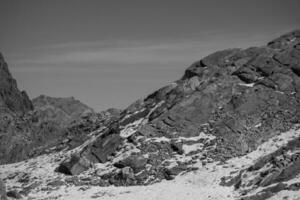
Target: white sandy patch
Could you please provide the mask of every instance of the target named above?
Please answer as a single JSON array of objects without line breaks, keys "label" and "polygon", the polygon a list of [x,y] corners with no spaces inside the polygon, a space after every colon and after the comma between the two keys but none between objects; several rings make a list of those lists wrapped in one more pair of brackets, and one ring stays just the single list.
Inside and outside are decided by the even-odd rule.
[{"label": "white sandy patch", "polygon": [[171,140],[171,139],[164,136],[160,137],[154,137],[148,138],[144,141],[149,141],[158,143],[163,142],[170,142]]},{"label": "white sandy patch", "polygon": [[203,148],[203,144],[201,143],[195,143],[197,144],[187,145],[183,145],[182,147],[185,154],[188,154],[192,152],[197,151]]},{"label": "white sandy patch", "polygon": [[248,87],[254,87],[255,83],[246,84],[244,83],[240,83],[237,85]]},{"label": "white sandy patch", "polygon": [[134,113],[126,115],[126,117],[125,115],[121,121],[121,123],[127,119],[137,114],[146,110],[147,109],[143,108],[142,109],[134,112]]},{"label": "white sandy patch", "polygon": [[179,137],[178,140],[185,141],[198,141],[202,139],[212,140],[216,138],[214,135],[208,134],[203,133],[205,132],[201,132],[200,131],[199,136],[191,137]]},{"label": "white sandy patch", "polygon": [[[202,169],[201,171],[178,177],[172,181],[163,181],[160,183],[148,186],[119,187],[107,187],[103,188],[99,187],[91,187],[84,191],[80,190],[79,187],[62,187],[58,190],[49,194],[42,192],[35,193],[30,197],[41,199],[51,196],[52,198],[57,197],[60,199],[69,200],[84,199],[89,200],[96,196],[100,199],[107,200],[141,200],[139,199],[148,200],[167,200],[171,199],[178,200],[183,200],[187,199],[190,200],[209,199],[232,200],[234,197],[232,192],[233,188],[227,187],[223,187],[219,185],[219,178],[224,175],[224,172],[212,171],[216,169]],[[215,168],[215,165],[211,166]]]},{"label": "white sandy patch", "polygon": [[[202,132],[200,132],[198,136],[190,137],[183,137],[181,136],[177,138],[168,138],[164,136],[159,137],[155,137],[147,138],[146,141],[159,142],[171,142],[172,139],[175,142],[187,142],[191,141],[196,142],[202,139],[208,140],[212,140],[216,138],[216,137],[210,134],[206,134]],[[175,132],[174,135],[176,134]]]},{"label": "white sandy patch", "polygon": [[[236,199],[237,195],[233,187],[224,187],[219,185],[221,177],[230,175],[234,172],[238,173],[238,171],[246,168],[253,164],[259,157],[264,156],[275,151],[289,141],[300,136],[300,130],[293,129],[272,138],[266,142],[260,145],[258,149],[244,156],[228,160],[226,164],[222,165],[215,163],[209,163],[204,166],[199,162],[193,165],[199,167],[199,170],[181,175],[177,176],[173,181],[163,181],[159,183],[147,186],[121,187],[108,187],[86,186],[77,187],[73,186],[62,186],[58,189],[54,191],[42,191],[41,189],[47,182],[56,178],[63,180],[66,176],[54,172],[54,170],[60,162],[59,157],[66,157],[70,152],[64,152],[42,156],[22,162],[0,166],[0,177],[4,178],[15,172],[27,172],[31,178],[36,177],[36,179],[30,179],[40,182],[39,186],[29,194],[27,199],[47,199],[78,200],[83,199],[88,200],[92,199],[111,200],[165,200],[231,200]],[[285,196],[289,196],[289,199],[298,200],[300,195],[299,191],[282,191],[270,200],[281,199]],[[16,178],[6,180],[7,187],[20,186]],[[106,170],[106,165],[95,165],[95,168]],[[187,156],[178,156],[178,158],[187,158]]]},{"label": "white sandy patch", "polygon": [[148,121],[149,116],[160,106],[164,103],[164,101],[160,101],[162,102],[157,103],[150,111],[145,118],[142,118],[138,119],[135,121],[124,126],[120,133],[120,136],[124,138],[126,138],[130,136],[135,133],[138,128],[142,125],[146,124]]},{"label": "white sandy patch", "polygon": [[258,128],[262,126],[262,123],[259,123],[257,124],[253,127]]},{"label": "white sandy patch", "polygon": [[262,144],[254,151],[244,156],[231,159],[232,160],[227,161],[227,163],[235,163],[240,167],[253,164],[253,161],[255,161],[261,157],[276,151],[278,149],[282,146],[286,145],[288,142],[300,136],[300,129],[291,129],[291,130],[280,134],[271,138],[267,141]]},{"label": "white sandy patch", "polygon": [[137,120],[132,123],[127,124],[122,130],[121,129],[120,135],[122,138],[126,138],[130,136],[135,133],[139,126],[143,123],[144,119],[145,118],[141,118]]}]

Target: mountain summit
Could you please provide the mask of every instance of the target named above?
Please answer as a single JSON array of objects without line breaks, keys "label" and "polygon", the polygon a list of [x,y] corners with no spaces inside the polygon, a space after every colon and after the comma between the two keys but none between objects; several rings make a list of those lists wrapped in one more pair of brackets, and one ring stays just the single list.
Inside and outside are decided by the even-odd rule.
[{"label": "mountain summit", "polygon": [[[33,199],[92,199],[96,198],[109,199],[171,199],[235,199],[246,200],[269,199],[299,199],[300,195],[300,44],[300,30],[295,30],[276,39],[263,46],[244,49],[229,49],[216,52],[194,63],[186,69],[181,79],[157,90],[143,99],[138,100],[116,115],[106,118],[88,133],[84,132],[84,139],[70,145],[63,144],[61,149],[54,147],[46,154],[21,162],[0,166],[1,174],[9,190],[15,190],[19,195]],[[80,133],[66,143],[72,143]],[[80,128],[85,128],[87,124],[81,124]]]},{"label": "mountain summit", "polygon": [[12,77],[10,72],[9,72],[7,64],[4,59],[3,55],[0,52],[0,106],[1,114],[6,113],[14,113],[23,114],[33,109],[33,106],[26,92],[24,91],[20,91],[17,86],[16,80]]}]

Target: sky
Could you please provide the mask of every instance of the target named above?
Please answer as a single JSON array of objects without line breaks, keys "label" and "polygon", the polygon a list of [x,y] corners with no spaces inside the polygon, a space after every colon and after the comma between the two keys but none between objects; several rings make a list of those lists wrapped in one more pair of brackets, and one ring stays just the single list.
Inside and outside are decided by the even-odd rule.
[{"label": "sky", "polygon": [[98,111],[112,107],[124,108],[136,100],[143,97],[159,88],[180,78],[189,65],[215,51],[230,48],[246,48],[252,46],[260,46],[281,35],[292,30],[300,28],[300,0],[167,0],[49,0],[0,0],[0,50],[8,64],[11,72],[17,81],[20,89],[26,90],[31,99],[41,94],[57,97],[66,97],[73,96]]}]

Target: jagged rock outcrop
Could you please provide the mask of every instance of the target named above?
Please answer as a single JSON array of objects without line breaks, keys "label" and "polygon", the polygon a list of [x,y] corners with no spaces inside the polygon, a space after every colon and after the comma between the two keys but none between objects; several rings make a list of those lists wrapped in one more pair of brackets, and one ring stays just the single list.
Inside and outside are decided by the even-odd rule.
[{"label": "jagged rock outcrop", "polygon": [[[279,148],[275,151],[271,153],[259,158],[255,163],[247,168],[242,170],[235,176],[223,177],[221,184],[228,186],[232,186],[243,196],[245,196],[240,199],[246,200],[267,199],[282,191],[296,191],[300,190],[300,182],[293,181],[290,183],[288,182],[299,177],[300,171],[299,163],[300,161],[300,153],[299,149],[300,143],[300,137],[295,137],[295,138]],[[258,193],[253,191],[258,190]],[[278,140],[273,142],[279,142]]]},{"label": "jagged rock outcrop", "polygon": [[[172,188],[171,193],[175,192],[172,187],[176,183],[188,190],[188,198],[190,193],[189,185],[194,188],[193,192],[200,190],[201,195],[191,199],[245,199],[249,200],[266,199],[282,192],[299,192],[300,186],[299,150],[300,126],[300,78],[299,74],[300,58],[300,29],[279,37],[264,46],[245,49],[229,49],[216,52],[196,62],[186,69],[182,78],[154,92],[143,99],[138,100],[122,111],[109,110],[99,114],[91,113],[74,123],[70,123],[59,139],[66,138],[60,143],[54,143],[51,149],[47,149],[49,154],[30,160],[26,167],[27,173],[23,172],[19,164],[11,165],[21,170],[15,173],[5,168],[5,180],[10,183],[23,183],[18,192],[25,196],[31,193],[46,191],[45,200],[52,191],[72,191],[76,188],[81,191],[93,191],[93,186],[118,186],[147,185],[159,182],[164,179],[173,181],[171,186],[164,182],[158,187],[149,187],[155,191],[162,187],[162,195],[166,188]],[[110,187],[123,197],[131,192]],[[184,174],[189,174],[183,182],[177,181]],[[94,198],[107,195],[97,193],[89,198]],[[149,200],[154,196],[148,191],[143,194],[150,195]],[[55,194],[52,198],[64,198]],[[34,172],[38,168],[44,173]],[[45,149],[39,154],[45,154]]]},{"label": "jagged rock outcrop", "polygon": [[[106,129],[103,133],[79,152],[79,160],[87,160],[92,163],[105,163],[111,166],[113,170],[106,174],[101,175],[101,179],[106,180],[107,184],[124,185],[148,184],[163,179],[171,179],[181,172],[195,170],[191,165],[197,160],[202,160],[203,164],[215,161],[224,162],[231,158],[244,155],[254,150],[262,143],[277,134],[291,129],[294,125],[300,122],[300,77],[298,71],[300,64],[300,31],[294,31],[271,42],[266,46],[244,49],[229,49],[214,53],[191,65],[180,80],[158,90],[147,97],[132,104],[122,112],[120,118]],[[121,179],[124,167],[133,171],[134,177],[128,182]],[[105,143],[110,144],[111,137],[118,137],[122,138],[116,143],[112,143],[104,148],[98,143]],[[82,170],[77,170],[75,174],[80,173],[88,168],[82,168]],[[140,164],[137,158],[146,158]],[[136,165],[141,166],[138,170],[134,169]],[[136,158],[137,163],[132,162],[132,158]],[[190,159],[182,159],[182,155]],[[75,164],[69,164],[70,169]]]},{"label": "jagged rock outcrop", "polygon": [[[0,163],[11,163],[34,157],[42,154],[54,152],[64,149],[72,149],[82,144],[90,137],[90,133],[98,129],[118,117],[118,112],[105,111],[98,113],[91,112],[83,113],[77,118],[73,116],[72,120],[59,121],[61,115],[53,113],[49,114],[45,111],[34,110],[21,117],[16,117],[9,119],[9,123],[5,126],[0,127],[1,138],[0,143]],[[57,110],[51,107],[52,111],[57,111]],[[59,114],[60,110],[58,110]]]},{"label": "jagged rock outcrop", "polygon": [[9,72],[7,64],[4,59],[4,58],[0,52],[0,110],[1,115],[4,115],[5,113],[24,114],[29,111],[33,109],[33,106],[26,92],[25,91],[21,91],[18,89],[16,80],[12,77],[10,72]]},{"label": "jagged rock outcrop", "polygon": [[68,98],[55,98],[42,95],[30,101],[25,91],[20,92],[15,81],[9,72],[8,67],[2,55],[0,55],[0,145],[0,164],[7,163],[16,162],[43,154],[68,148],[73,148],[83,143],[89,136],[87,135],[112,119],[118,116],[120,112],[116,109],[111,109],[100,113],[96,113],[89,107],[72,97]]}]

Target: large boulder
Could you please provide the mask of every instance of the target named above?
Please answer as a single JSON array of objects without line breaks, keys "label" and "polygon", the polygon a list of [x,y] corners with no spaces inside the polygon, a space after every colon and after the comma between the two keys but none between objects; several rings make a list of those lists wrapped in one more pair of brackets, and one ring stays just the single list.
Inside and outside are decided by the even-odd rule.
[{"label": "large boulder", "polygon": [[62,173],[66,175],[77,175],[86,170],[90,167],[91,167],[91,162],[90,164],[89,160],[85,159],[85,157],[81,156],[72,155],[71,159],[60,164],[56,170],[56,172]]},{"label": "large boulder", "polygon": [[[104,135],[100,137],[95,141],[76,155],[76,154],[72,155],[71,159],[65,161],[60,164],[56,170],[58,172],[63,173],[67,175],[76,175],[88,169],[94,163],[105,163],[109,158],[112,155],[116,152],[122,141],[122,138],[117,134],[104,134]],[[112,132],[107,132],[110,133]]]}]

